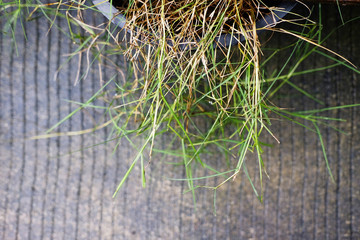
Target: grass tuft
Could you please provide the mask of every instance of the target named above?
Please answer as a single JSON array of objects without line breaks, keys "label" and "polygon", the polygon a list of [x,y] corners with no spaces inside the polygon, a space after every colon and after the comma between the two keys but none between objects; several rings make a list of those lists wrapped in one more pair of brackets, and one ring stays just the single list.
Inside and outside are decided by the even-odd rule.
[{"label": "grass tuft", "polygon": [[[55,19],[60,16],[67,20],[69,28],[65,33],[79,46],[68,58],[68,62],[75,56],[85,57],[88,66],[85,74],[77,76],[74,82],[86,78],[87,72],[98,63],[98,67],[114,53],[126,56],[131,67],[128,80],[118,84],[111,79],[107,80],[100,77],[100,90],[93,96],[48,131],[46,135],[34,137],[39,138],[89,133],[104,127],[113,126],[109,139],[127,139],[138,153],[113,194],[114,198],[136,166],[140,165],[142,187],[146,186],[146,158],[149,164],[156,152],[180,158],[180,163],[175,164],[184,166],[186,178],[177,180],[186,181],[196,206],[195,189],[206,188],[214,191],[214,207],[216,203],[216,193],[218,188],[241,174],[245,174],[258,200],[263,201],[263,180],[268,176],[263,151],[269,144],[261,142],[264,134],[268,134],[278,141],[271,125],[272,121],[281,119],[291,121],[317,134],[322,147],[324,159],[330,176],[333,180],[319,126],[331,127],[328,122],[342,120],[321,116],[320,113],[346,107],[357,107],[357,104],[304,111],[288,110],[272,103],[283,86],[287,85],[320,104],[324,103],[291,81],[293,77],[321,71],[338,66],[344,66],[359,74],[358,69],[343,57],[323,47],[323,43],[329,36],[323,37],[321,33],[322,26],[305,17],[290,13],[295,20],[285,20],[278,15],[286,9],[267,5],[259,0],[230,1],[184,0],[175,1],[165,0],[144,1],[136,0],[127,1],[109,0],[117,8],[113,16],[123,14],[127,20],[124,29],[115,29],[109,21],[94,27],[84,21],[83,14],[94,10],[101,16],[97,6],[84,1],[62,1],[46,4],[36,1],[0,3],[0,12],[5,21],[2,31],[14,36],[14,30],[18,25],[18,19],[25,15],[29,21],[38,14],[43,15],[51,23],[51,27],[57,27]],[[109,118],[93,128],[69,133],[55,133],[56,128],[83,108],[103,108],[94,104],[99,97],[107,102],[109,107],[103,109]],[[265,49],[258,30],[276,31],[293,38],[292,43],[279,49]],[[328,66],[300,71],[298,67],[315,53],[333,61]],[[266,72],[267,66],[279,54],[291,49],[289,57],[284,59],[280,71]],[[273,19],[295,25],[298,31],[276,27],[272,24],[258,24],[269,16]],[[205,156],[215,148],[222,154],[221,169],[216,169]],[[246,166],[246,161],[258,161],[259,187],[255,183]],[[156,143],[164,134],[169,138],[172,146],[180,146],[176,149],[158,149]],[[204,186],[196,182],[213,177],[223,179],[215,186]],[[208,169],[209,176],[197,176],[193,170],[199,166]],[[115,95],[107,94],[109,85],[114,86]],[[225,36],[232,36],[227,44],[221,41]],[[141,144],[137,144],[134,138],[141,138]]]}]

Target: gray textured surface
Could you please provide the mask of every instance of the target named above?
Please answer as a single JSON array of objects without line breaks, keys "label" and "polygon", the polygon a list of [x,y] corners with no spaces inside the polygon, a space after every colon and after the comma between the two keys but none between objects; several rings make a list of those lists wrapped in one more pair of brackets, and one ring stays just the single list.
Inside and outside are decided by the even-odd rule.
[{"label": "gray textured surface", "polygon": [[[193,211],[191,194],[182,194],[186,187],[186,183],[167,180],[162,176],[181,177],[184,170],[161,163],[172,159],[161,159],[153,160],[147,172],[147,189],[142,189],[138,171],[132,174],[116,199],[111,198],[116,185],[126,171],[136,153],[126,141],[122,141],[118,150],[113,154],[114,142],[90,148],[85,148],[106,140],[110,130],[106,129],[85,136],[63,137],[32,141],[25,138],[43,133],[77,107],[68,101],[83,102],[99,89],[99,76],[97,68],[93,68],[88,78],[73,86],[78,66],[83,73],[87,66],[83,58],[80,66],[76,57],[62,68],[56,81],[53,80],[56,70],[66,59],[66,55],[76,48],[56,27],[47,34],[49,24],[42,18],[25,24],[26,42],[19,27],[16,32],[17,50],[8,36],[0,35],[0,167],[0,239],[263,239],[360,239],[360,138],[358,131],[360,124],[360,109],[349,109],[330,112],[331,116],[344,118],[348,122],[339,122],[336,126],[350,134],[343,135],[326,128],[322,129],[330,163],[336,182],[331,183],[325,167],[319,142],[314,134],[290,123],[274,121],[272,128],[281,142],[279,146],[268,136],[267,140],[276,145],[265,153],[270,179],[265,181],[265,199],[263,204],[257,201],[248,182],[242,175],[219,190],[217,198],[217,217],[212,214],[212,192],[199,189],[197,212]],[[296,84],[313,93],[328,106],[360,102],[360,77],[345,68],[335,68],[321,73],[304,76],[296,80]],[[342,54],[359,66],[360,42],[359,20],[335,33],[326,45]],[[101,110],[87,110],[81,112],[60,127],[59,131],[71,131],[89,128],[103,117]],[[290,89],[293,98],[280,101],[285,108],[310,109],[321,107]],[[341,22],[335,6],[326,6],[323,18],[326,33]],[[360,7],[343,8],[346,20],[360,15]],[[307,65],[319,67],[327,61],[315,57]],[[248,166],[252,174],[256,171],[256,163],[249,155]],[[222,156],[214,156],[208,160],[221,165]],[[58,17],[57,24],[66,28],[66,23]],[[103,79],[110,78],[113,71],[107,70]],[[277,36],[273,39],[281,45],[282,37]],[[115,61],[124,61],[121,56],[115,56]]]}]

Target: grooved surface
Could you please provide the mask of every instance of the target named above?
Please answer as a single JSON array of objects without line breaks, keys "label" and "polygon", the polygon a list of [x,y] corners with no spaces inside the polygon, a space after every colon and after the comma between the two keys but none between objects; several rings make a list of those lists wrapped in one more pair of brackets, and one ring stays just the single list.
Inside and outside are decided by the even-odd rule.
[{"label": "grooved surface", "polygon": [[[111,129],[103,129],[91,134],[72,137],[60,137],[42,140],[26,140],[32,136],[41,134],[66,116],[77,107],[77,102],[86,102],[99,88],[99,70],[96,62],[87,77],[74,85],[77,75],[83,76],[88,66],[85,58],[75,57],[62,67],[54,79],[58,69],[67,59],[66,54],[73,52],[77,47],[55,26],[48,34],[49,23],[42,18],[24,24],[27,41],[20,26],[15,29],[16,47],[9,36],[0,35],[0,196],[0,239],[360,239],[360,137],[358,133],[360,125],[360,108],[353,108],[329,112],[330,117],[340,117],[348,121],[335,123],[336,127],[350,134],[345,135],[325,127],[321,128],[335,182],[330,181],[323,158],[320,144],[315,134],[296,125],[283,121],[274,121],[271,128],[281,142],[279,146],[269,135],[264,138],[275,147],[266,149],[264,156],[270,179],[265,179],[264,204],[257,200],[245,175],[238,176],[235,181],[222,187],[217,194],[217,216],[213,215],[213,192],[200,189],[197,193],[197,212],[194,211],[191,193],[183,194],[187,186],[185,182],[171,181],[164,177],[182,178],[185,174],[182,168],[166,164],[172,161],[172,157],[153,159],[147,170],[147,188],[142,190],[138,165],[116,198],[112,199],[113,191],[137,154],[125,140],[97,145],[108,140]],[[326,103],[323,107],[290,89],[286,90],[293,97],[278,101],[283,107],[308,110],[316,108],[346,104],[360,103],[360,76],[342,67],[300,77],[293,82]],[[326,42],[326,46],[345,56],[360,67],[360,24],[358,20],[345,26]],[[100,122],[104,113],[98,109],[87,109],[77,113],[56,130],[62,132],[92,128],[94,122]],[[341,25],[336,6],[326,6],[323,13],[324,34],[330,32],[333,26]],[[247,166],[255,184],[259,184],[256,159],[250,154],[247,161]],[[342,8],[345,21],[360,15],[360,7]],[[315,57],[308,60],[302,69],[322,66],[330,61]],[[116,72],[108,68],[105,60],[102,71],[104,80],[113,77]],[[121,64],[121,70],[126,73],[126,62],[122,56],[112,56],[111,59]],[[209,161],[221,167],[223,156],[214,154]],[[280,46],[286,37],[277,34],[272,41]],[[93,25],[104,20],[95,14],[88,19]],[[55,23],[67,30],[67,22],[58,17]],[[218,179],[205,179],[205,184],[213,186]],[[195,169],[199,176],[206,175],[206,170]],[[114,77],[119,81],[125,80],[121,73]],[[158,145],[165,145],[168,141],[165,136]],[[280,68],[280,60],[273,68]]]}]

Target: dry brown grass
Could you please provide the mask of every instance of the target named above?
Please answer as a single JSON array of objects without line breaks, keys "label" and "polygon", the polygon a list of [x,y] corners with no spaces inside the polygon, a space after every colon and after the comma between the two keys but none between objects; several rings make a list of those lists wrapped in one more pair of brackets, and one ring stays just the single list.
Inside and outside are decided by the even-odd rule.
[{"label": "dry brown grass", "polygon": [[[213,0],[215,1],[203,0],[195,1],[189,0],[165,1],[161,0],[145,1],[136,0],[130,5],[122,3],[128,1],[115,1],[113,2],[131,23],[148,32],[156,35],[161,28],[165,25],[168,32],[181,37],[197,39],[205,36],[207,31],[213,30],[214,26],[220,27],[219,33],[226,33],[241,32],[242,28],[247,29],[251,29],[255,19],[268,11],[264,4],[256,0],[251,1],[227,0]],[[161,16],[164,12],[164,17]]]}]

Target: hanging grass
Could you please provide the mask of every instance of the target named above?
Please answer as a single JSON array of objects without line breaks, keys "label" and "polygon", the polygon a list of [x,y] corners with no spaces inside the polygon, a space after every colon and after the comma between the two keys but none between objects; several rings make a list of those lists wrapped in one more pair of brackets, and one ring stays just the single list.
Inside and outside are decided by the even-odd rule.
[{"label": "hanging grass", "polygon": [[[129,118],[135,119],[139,122],[137,130],[147,138],[142,150],[147,144],[150,148],[150,155],[159,132],[164,128],[178,140],[182,147],[183,161],[190,189],[194,190],[192,166],[198,164],[214,171],[201,156],[202,152],[211,147],[219,148],[226,153],[237,159],[231,167],[232,171],[217,188],[240,173],[248,151],[256,152],[259,164],[260,183],[266,170],[262,157],[262,144],[259,137],[263,130],[274,136],[268,127],[269,119],[266,112],[273,106],[267,100],[264,88],[265,81],[261,67],[261,45],[258,35],[257,22],[267,15],[274,19],[278,17],[273,11],[286,11],[272,7],[268,7],[260,1],[228,1],[224,0],[212,1],[163,1],[133,1],[111,1],[127,19],[125,30],[131,34],[126,43],[126,55],[138,72],[133,94],[141,90],[141,96],[131,105],[126,106]],[[225,35],[230,36],[230,41],[226,43],[220,41]],[[202,128],[203,121],[210,123],[206,129]],[[140,154],[134,162],[129,172],[140,158]],[[265,23],[264,28],[269,30],[271,25]],[[261,198],[262,184],[260,194],[255,193]],[[122,180],[116,192],[121,188]],[[226,129],[234,129],[230,133]]]},{"label": "hanging grass", "polygon": [[[315,50],[321,48],[321,39],[313,40],[319,36],[320,31],[317,25],[298,15],[296,23],[303,26],[303,32],[296,33],[274,27],[274,23],[284,21],[278,16],[287,9],[279,7],[268,6],[261,1],[256,0],[244,1],[230,1],[226,0],[208,1],[204,0],[192,1],[188,0],[178,1],[161,0],[151,1],[116,1],[111,2],[127,20],[124,28],[128,34],[124,53],[132,63],[134,68],[138,73],[133,88],[125,94],[141,93],[138,98],[129,105],[122,105],[117,108],[125,108],[129,120],[139,122],[135,131],[145,136],[144,145],[115,192],[114,197],[137,162],[141,161],[141,172],[145,174],[142,151],[149,146],[150,158],[154,149],[154,143],[161,133],[171,134],[179,146],[179,150],[186,172],[186,180],[195,200],[194,190],[199,187],[193,182],[197,179],[193,174],[194,167],[198,165],[206,168],[212,173],[207,177],[222,176],[223,180],[218,186],[201,186],[215,190],[238,175],[244,169],[246,161],[258,161],[260,190],[253,183],[247,171],[244,172],[251,184],[257,197],[262,200],[263,184],[263,176],[267,175],[265,162],[262,157],[264,144],[260,137],[267,133],[276,139],[276,133],[271,132],[271,119],[281,117],[298,123],[296,118],[306,119],[313,123],[314,131],[322,139],[318,128],[319,120],[311,116],[289,112],[274,105],[269,99],[294,75],[297,68]],[[259,30],[273,30],[295,36],[298,40],[293,46],[293,52],[276,77],[269,79],[264,72],[265,65],[274,55],[264,59],[261,42],[258,35]],[[211,149],[219,149],[224,154],[224,159],[218,159],[225,168],[225,173],[220,173],[224,168],[214,169],[201,155]],[[286,66],[293,57],[298,57],[298,62],[293,66]],[[248,152],[255,153],[257,159],[247,158]],[[230,156],[234,161],[227,162],[225,156]],[[230,38],[228,42],[222,41],[225,35]],[[285,67],[291,70],[283,76]],[[119,134],[125,132],[122,124]],[[145,175],[143,175],[143,185],[145,185]],[[172,155],[173,151],[164,152]],[[204,129],[204,121],[208,126]],[[311,95],[299,89],[304,94]],[[336,54],[327,49],[329,53]]]},{"label": "hanging grass", "polygon": [[[336,108],[321,109],[307,112],[289,111],[273,104],[271,100],[283,85],[288,84],[309,98],[317,99],[291,82],[292,76],[323,70],[339,64],[350,68],[355,72],[360,73],[350,63],[340,56],[336,63],[319,69],[310,69],[305,72],[298,72],[298,68],[311,54],[319,53],[330,59],[337,54],[321,46],[327,37],[321,37],[321,26],[306,18],[292,14],[298,20],[286,21],[279,16],[287,9],[268,5],[259,0],[245,1],[232,0],[198,1],[184,0],[174,1],[164,0],[141,0],[119,1],[113,0],[109,2],[118,9],[114,16],[121,14],[126,17],[126,23],[123,30],[126,34],[121,38],[108,28],[109,23],[98,26],[92,26],[83,21],[82,14],[87,11],[97,11],[95,5],[86,5],[84,1],[61,2],[49,4],[37,4],[25,5],[13,3],[0,11],[6,11],[9,20],[5,25],[9,29],[16,25],[18,11],[7,12],[7,9],[32,9],[29,14],[40,11],[52,22],[51,14],[65,18],[69,21],[70,36],[80,46],[72,56],[86,53],[88,59],[90,50],[100,63],[107,54],[121,54],[126,56],[132,67],[130,72],[134,74],[134,79],[116,85],[114,91],[116,95],[107,96],[105,89],[106,85],[84,104],[49,130],[49,134],[37,138],[90,133],[104,127],[112,126],[112,139],[127,138],[138,153],[116,189],[114,197],[136,166],[140,166],[143,186],[147,185],[145,171],[148,163],[157,164],[153,153],[163,153],[180,158],[180,163],[185,168],[186,178],[181,180],[187,181],[189,189],[195,198],[195,189],[201,187],[212,189],[215,195],[217,189],[240,174],[244,174],[250,182],[256,196],[262,201],[263,179],[267,174],[263,148],[269,145],[262,141],[264,133],[270,135],[277,141],[276,132],[272,132],[271,122],[275,119],[285,119],[305,127],[318,136],[324,153],[325,162],[331,175],[319,126],[326,125],[327,119],[317,116],[318,112],[329,111]],[[78,111],[88,107],[94,107],[93,102],[100,97],[109,104],[105,111],[108,115],[108,121],[96,124],[96,128],[66,133],[52,133],[55,129]],[[295,37],[291,45],[280,49],[272,49],[269,54],[263,55],[263,44],[259,35],[260,30],[280,32]],[[265,72],[266,66],[280,50],[292,48],[289,58],[284,59],[282,68],[274,73]],[[260,186],[255,185],[246,167],[246,161],[258,161]],[[214,148],[224,158],[219,158],[221,168],[217,170],[205,156]],[[217,186],[201,186],[196,182],[202,178],[221,177],[222,181]],[[296,32],[276,27],[274,23],[283,21],[296,23],[301,30]],[[164,134],[171,139],[169,143],[170,147],[160,150],[156,145],[157,140]],[[207,168],[209,176],[195,176],[193,169],[199,166]],[[81,35],[73,31],[74,25],[85,29],[85,34]],[[140,138],[141,144],[136,145],[132,138]],[[304,124],[298,119],[307,120],[310,124]],[[254,153],[250,158],[248,152]],[[342,106],[353,107],[358,105]]]}]

